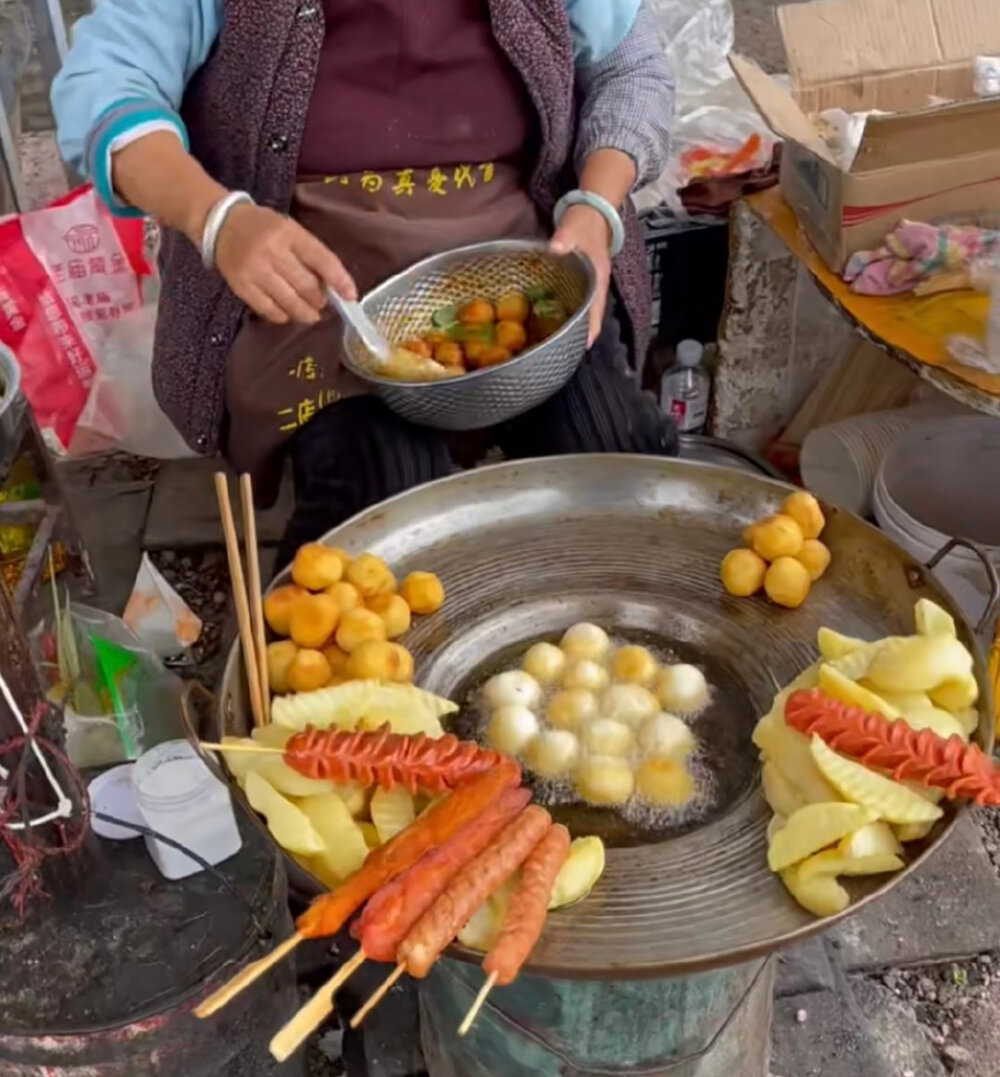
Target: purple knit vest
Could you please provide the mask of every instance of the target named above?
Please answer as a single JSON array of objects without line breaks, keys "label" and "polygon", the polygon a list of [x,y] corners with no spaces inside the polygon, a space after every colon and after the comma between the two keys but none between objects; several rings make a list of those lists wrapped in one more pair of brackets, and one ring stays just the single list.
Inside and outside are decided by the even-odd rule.
[{"label": "purple knit vest", "polygon": [[[258,202],[284,212],[288,210],[296,177],[298,157],[325,29],[322,0],[300,0],[297,6],[266,0],[229,0],[216,49],[188,88],[182,112],[189,131],[192,153],[219,182],[229,188],[248,190]],[[166,232],[161,255],[162,282],[153,365],[154,388],[160,404],[194,450],[209,454],[217,449],[224,415],[223,382],[226,356],[246,309],[217,273],[205,271],[195,248],[180,233]],[[538,114],[541,145],[530,193],[544,215],[550,214],[560,193],[573,183],[569,170],[575,125],[571,36],[564,0],[489,0],[496,39],[524,81]],[[628,316],[624,337],[634,356],[643,354],[648,341],[650,286],[645,250],[635,216],[629,206],[626,247],[615,263],[615,284]]]}]

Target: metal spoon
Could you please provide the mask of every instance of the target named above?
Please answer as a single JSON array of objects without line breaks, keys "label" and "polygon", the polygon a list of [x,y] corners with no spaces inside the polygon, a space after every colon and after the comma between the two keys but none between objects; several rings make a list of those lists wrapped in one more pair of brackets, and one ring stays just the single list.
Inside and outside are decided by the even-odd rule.
[{"label": "metal spoon", "polygon": [[345,300],[331,288],[327,288],[327,295],[331,304],[338,312],[343,320],[355,330],[368,350],[376,358],[378,366],[383,367],[387,364],[392,350],[389,344],[363,309],[360,303]]}]

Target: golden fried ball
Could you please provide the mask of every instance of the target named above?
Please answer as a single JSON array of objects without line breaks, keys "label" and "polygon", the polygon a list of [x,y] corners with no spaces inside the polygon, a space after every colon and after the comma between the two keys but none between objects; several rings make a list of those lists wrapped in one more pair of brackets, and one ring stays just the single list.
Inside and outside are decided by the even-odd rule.
[{"label": "golden fried ball", "polygon": [[570,627],[563,636],[560,645],[562,649],[570,658],[585,659],[596,662],[604,662],[611,648],[611,643],[607,633],[597,625],[585,622],[581,622]]},{"label": "golden fried ball", "polygon": [[768,563],[782,557],[793,557],[799,553],[804,542],[802,530],[796,521],[788,516],[778,514],[760,522],[754,529],[752,535],[753,550]]},{"label": "golden fried ball", "polygon": [[644,647],[636,645],[628,645],[620,648],[614,656],[611,667],[612,675],[615,680],[647,686],[652,682],[657,673],[658,663],[649,650]]},{"label": "golden fried ball", "polygon": [[277,694],[282,694],[289,691],[288,676],[288,670],[298,651],[296,644],[290,640],[282,640],[268,645],[266,654],[267,662],[268,681],[271,691]]},{"label": "golden fried ball", "polygon": [[327,594],[309,594],[300,599],[293,608],[290,623],[290,636],[299,647],[310,649],[320,649],[329,641],[337,627],[340,616],[340,612],[334,601]]},{"label": "golden fried ball", "polygon": [[816,582],[825,574],[831,562],[831,554],[829,549],[820,541],[816,539],[805,539],[801,552],[795,557],[806,569],[812,582]]},{"label": "golden fried ball", "polygon": [[310,649],[302,649],[297,652],[287,670],[287,685],[292,692],[310,692],[325,687],[329,682],[332,675],[329,664],[321,651]]},{"label": "golden fried ball", "polygon": [[382,559],[369,553],[364,553],[354,560],[348,565],[346,573],[348,581],[353,584],[364,598],[368,599],[377,595],[394,593],[396,589],[396,580],[388,566]]},{"label": "golden fried ball", "polygon": [[667,759],[647,759],[639,767],[636,773],[636,791],[648,802],[657,806],[682,806],[691,800],[696,791],[696,785],[691,773],[681,764]]},{"label": "golden fried ball", "polygon": [[364,600],[357,588],[352,584],[345,581],[341,581],[326,589],[325,593],[334,600],[342,614],[348,610],[358,608],[364,604]]},{"label": "golden fried ball", "polygon": [[496,314],[492,304],[484,298],[475,299],[461,307],[458,313],[458,320],[464,325],[489,325],[495,321]]},{"label": "golden fried ball", "polygon": [[526,323],[531,312],[530,301],[524,293],[514,292],[502,296],[496,305],[496,317],[499,322],[512,322],[522,324]]},{"label": "golden fried ball", "polygon": [[445,602],[445,591],[440,579],[431,572],[414,572],[409,574],[403,582],[400,593],[414,614],[427,615],[437,612]]},{"label": "golden fried ball", "polygon": [[366,640],[358,645],[348,656],[344,671],[348,679],[357,680],[375,680],[385,682],[408,683],[412,681],[414,669],[413,658],[405,648],[398,644],[380,640]]},{"label": "golden fried ball", "polygon": [[791,609],[799,608],[808,596],[811,586],[810,574],[804,565],[793,557],[781,557],[774,561],[768,569],[765,578],[765,592],[770,600],[780,606]]},{"label": "golden fried ball", "polygon": [[410,628],[411,620],[411,610],[405,600],[399,595],[377,595],[367,601],[367,608],[381,617],[385,624],[388,639],[392,640],[401,636]]},{"label": "golden fried ball", "polygon": [[536,680],[540,685],[549,685],[557,683],[564,673],[567,662],[566,656],[560,648],[550,643],[542,642],[532,646],[526,653],[522,662],[522,669]]},{"label": "golden fried ball", "polygon": [[736,549],[729,552],[721,562],[720,575],[725,590],[730,594],[737,597],[748,597],[754,595],[762,588],[767,567],[766,562],[751,549]]},{"label": "golden fried ball", "polygon": [[609,682],[609,675],[604,666],[595,661],[584,659],[571,659],[568,664],[562,680],[563,687],[569,689],[581,689],[594,692],[598,692],[604,689]]},{"label": "golden fried ball", "polygon": [[292,576],[295,583],[311,591],[321,591],[339,581],[344,574],[344,566],[339,551],[319,543],[311,543],[300,547],[295,556],[292,567]]},{"label": "golden fried ball", "polygon": [[304,588],[294,584],[289,584],[274,589],[264,597],[263,604],[265,619],[268,625],[276,635],[287,637],[290,631],[291,614],[298,601],[308,595],[308,591]]},{"label": "golden fried ball", "polygon": [[805,539],[818,539],[826,526],[826,521],[818,500],[811,494],[806,491],[798,491],[788,496],[782,505],[781,512],[798,523]]},{"label": "golden fried ball", "polygon": [[343,676],[345,672],[347,662],[349,655],[333,643],[322,648],[322,652],[326,658],[333,674]]},{"label": "golden fried ball", "polygon": [[546,718],[551,725],[558,729],[574,730],[598,715],[598,703],[593,693],[582,689],[569,689],[555,693],[549,702],[546,712]]},{"label": "golden fried ball", "polygon": [[496,327],[496,339],[497,345],[509,351],[513,356],[526,349],[527,344],[527,333],[524,325],[520,323],[511,321],[500,321]]},{"label": "golden fried ball", "polygon": [[367,609],[348,610],[342,617],[336,632],[336,644],[349,655],[364,643],[373,640],[386,641],[386,630],[384,621],[378,615]]},{"label": "golden fried ball", "polygon": [[635,778],[632,768],[626,760],[618,757],[593,755],[580,764],[575,773],[575,787],[581,798],[593,804],[604,806],[616,806],[624,804],[630,799],[635,789]]}]

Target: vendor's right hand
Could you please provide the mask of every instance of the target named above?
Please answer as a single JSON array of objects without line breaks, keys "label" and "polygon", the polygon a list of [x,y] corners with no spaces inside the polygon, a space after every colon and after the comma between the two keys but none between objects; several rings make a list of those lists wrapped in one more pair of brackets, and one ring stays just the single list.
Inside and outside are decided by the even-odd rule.
[{"label": "vendor's right hand", "polygon": [[216,267],[231,289],[259,316],[275,324],[285,324],[291,321],[315,325],[327,303],[326,292],[327,285],[349,301],[358,298],[355,283],[336,255],[295,221],[268,208],[252,204],[239,204],[227,216],[216,243],[215,260]]}]

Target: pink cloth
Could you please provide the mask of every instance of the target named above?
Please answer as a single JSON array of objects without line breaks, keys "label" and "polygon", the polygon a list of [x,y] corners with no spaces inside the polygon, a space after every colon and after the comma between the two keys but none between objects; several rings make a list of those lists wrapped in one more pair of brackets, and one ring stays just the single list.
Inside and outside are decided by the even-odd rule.
[{"label": "pink cloth", "polygon": [[844,272],[844,278],[856,293],[874,295],[894,295],[909,292],[922,282],[940,274],[968,269],[974,262],[1000,255],[1000,232],[969,226],[948,225],[938,226],[918,222],[902,221],[886,238],[882,246],[874,250],[859,252],[851,258]]}]

